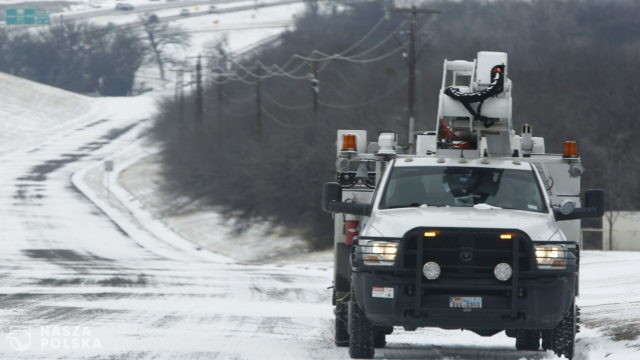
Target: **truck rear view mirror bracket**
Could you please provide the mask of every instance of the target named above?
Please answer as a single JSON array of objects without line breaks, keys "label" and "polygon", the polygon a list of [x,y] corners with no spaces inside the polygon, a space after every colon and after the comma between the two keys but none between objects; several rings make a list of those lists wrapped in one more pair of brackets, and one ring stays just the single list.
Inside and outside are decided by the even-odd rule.
[{"label": "truck rear view mirror bracket", "polygon": [[562,214],[558,208],[554,209],[554,214],[556,221],[576,220],[577,219],[601,217],[604,215],[604,191],[599,189],[592,189],[585,191],[584,207],[580,208],[575,208],[570,214]]},{"label": "truck rear view mirror bracket", "polygon": [[342,188],[340,184],[333,182],[328,182],[323,185],[323,198],[322,200],[323,210],[330,213],[342,213],[363,216],[370,216],[372,209],[372,205],[363,203],[345,202],[342,201]]}]

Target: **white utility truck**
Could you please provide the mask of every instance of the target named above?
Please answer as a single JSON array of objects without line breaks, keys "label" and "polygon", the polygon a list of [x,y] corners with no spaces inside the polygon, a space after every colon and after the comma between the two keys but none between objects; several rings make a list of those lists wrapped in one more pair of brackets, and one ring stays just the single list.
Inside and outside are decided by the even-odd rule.
[{"label": "white utility truck", "polygon": [[512,83],[508,77],[507,54],[498,52],[479,52],[475,61],[445,60],[435,130],[410,133],[407,147],[399,146],[394,132],[380,132],[375,142],[368,142],[366,130],[339,130],[337,141],[337,181],[325,184],[323,190],[323,209],[335,215],[335,275],[334,279],[335,341],[338,346],[348,346],[351,358],[373,358],[375,347],[385,347],[385,337],[398,326],[410,331],[420,327],[469,330],[483,336],[491,336],[502,331],[516,339],[517,350],[549,350],[572,359],[579,312],[574,301],[577,295],[581,237],[580,218],[602,217],[604,196],[602,190],[588,190],[581,201],[580,178],[583,172],[575,141],[564,142],[564,154],[546,154],[544,138],[533,137],[530,125],[524,125],[521,134],[515,134],[512,123]]}]

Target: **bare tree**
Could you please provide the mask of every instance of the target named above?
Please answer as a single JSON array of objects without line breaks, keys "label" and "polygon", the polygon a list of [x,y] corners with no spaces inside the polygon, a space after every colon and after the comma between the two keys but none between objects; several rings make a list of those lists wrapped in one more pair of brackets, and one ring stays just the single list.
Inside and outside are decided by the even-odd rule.
[{"label": "bare tree", "polygon": [[171,49],[183,49],[187,47],[189,43],[190,35],[181,28],[177,26],[173,26],[168,23],[160,23],[157,18],[152,15],[147,17],[141,16],[140,21],[147,38],[148,45],[152,56],[158,67],[162,79],[165,80],[165,64],[174,64],[178,62],[177,57],[172,53]]},{"label": "bare tree", "polygon": [[[166,145],[163,154],[166,180],[174,194],[218,205],[242,227],[251,222],[264,220],[304,232],[304,237],[319,247],[331,245],[331,220],[320,208],[318,192],[322,183],[336,176],[330,165],[335,160],[331,147],[335,140],[335,128],[359,128],[374,132],[384,128],[400,129],[406,97],[405,62],[400,53],[375,62],[357,63],[342,61],[321,62],[318,77],[321,83],[318,112],[315,118],[310,82],[304,76],[310,71],[308,63],[291,59],[292,54],[309,54],[316,49],[329,54],[340,53],[357,43],[350,55],[366,52],[360,59],[370,59],[389,52],[403,43],[404,17],[389,17],[362,42],[363,35],[383,19],[392,0],[372,2],[345,0],[333,0],[333,4],[349,7],[349,11],[313,14],[313,0],[308,12],[297,20],[294,30],[283,33],[276,42],[230,60],[251,68],[257,61],[284,66],[289,76],[268,76],[257,89],[255,76],[240,70],[238,76],[223,76],[229,69],[228,51],[215,43],[207,54],[208,66],[218,72],[218,81],[205,87],[212,121],[188,128],[177,126],[177,119],[182,110],[180,101],[168,100],[159,116],[154,133]],[[420,129],[431,130],[435,124],[432,117],[437,108],[437,90],[443,58],[473,58],[477,50],[496,47],[509,53],[513,66],[511,75],[519,87],[514,106],[516,124],[529,123],[545,138],[549,152],[559,152],[564,140],[578,140],[585,169],[583,188],[603,188],[608,197],[606,203],[612,229],[619,211],[640,210],[640,189],[636,179],[640,169],[640,159],[634,151],[640,129],[636,114],[640,113],[640,88],[631,79],[638,74],[637,57],[640,47],[636,37],[618,34],[633,34],[640,11],[640,2],[616,2],[619,6],[579,0],[519,2],[497,0],[489,2],[437,2],[442,13],[461,15],[436,17],[424,25],[430,36],[421,36],[428,50],[416,65],[420,76],[417,109]],[[196,125],[192,95],[186,95],[184,124]],[[262,142],[253,141],[257,110],[264,115]],[[304,137],[306,130],[314,135],[314,143]],[[239,156],[228,151],[242,148]],[[264,101],[257,102],[258,93]]]},{"label": "bare tree", "polygon": [[629,193],[634,187],[635,179],[629,176],[630,169],[638,169],[638,163],[633,154],[625,149],[633,140],[632,132],[617,132],[612,135],[610,140],[605,146],[601,146],[599,153],[603,155],[598,165],[598,169],[600,173],[600,183],[604,186],[606,199],[605,203],[606,207],[604,218],[608,226],[608,241],[606,248],[610,250],[614,250],[614,228],[619,217],[622,211],[634,208],[632,197]]},{"label": "bare tree", "polygon": [[225,35],[208,43],[205,47],[205,58],[207,61],[207,68],[214,74],[229,72],[232,61],[232,55],[229,49],[228,40],[227,36]]},{"label": "bare tree", "polygon": [[307,7],[307,11],[314,16],[318,14],[319,10],[319,5],[318,0],[305,0]]}]

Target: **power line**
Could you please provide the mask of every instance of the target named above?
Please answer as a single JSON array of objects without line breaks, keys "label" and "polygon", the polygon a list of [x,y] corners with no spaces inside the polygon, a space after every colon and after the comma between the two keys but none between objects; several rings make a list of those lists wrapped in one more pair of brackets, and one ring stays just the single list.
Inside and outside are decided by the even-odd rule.
[{"label": "power line", "polygon": [[[387,20],[387,16],[382,16],[378,21],[362,38],[344,50],[339,53],[341,55],[345,55],[349,52],[354,49],[365,41],[370,36]],[[290,59],[281,66],[279,66],[283,69],[287,69],[286,68],[289,64],[296,59],[295,54],[290,57]],[[315,51],[315,50],[311,52],[313,53]]]},{"label": "power line", "polygon": [[[353,45],[341,53],[330,55],[314,49],[309,56],[303,56],[295,53],[282,67],[276,64],[268,66],[258,60],[256,64],[266,71],[266,75],[260,75],[260,79],[264,79],[272,77],[281,76],[299,80],[309,80],[313,78],[309,74],[301,75],[296,75],[295,72],[303,68],[306,64],[302,63],[288,71],[285,69],[290,63],[292,59],[298,59],[307,62],[325,62],[320,68],[315,69],[316,74],[321,72],[329,65],[329,61],[334,60],[338,60],[356,63],[367,63],[380,61],[397,53],[405,48],[402,44],[389,52],[379,56],[367,59],[360,59],[356,57],[363,56],[372,52],[380,47],[393,37],[398,30],[408,22],[404,21],[389,34],[374,46],[357,54],[350,56],[345,56],[345,54],[354,49],[368,38],[383,22],[383,17],[366,35]],[[258,75],[240,63],[234,63],[233,65],[241,70],[247,75],[258,80]],[[228,76],[251,85],[256,83],[250,81],[236,71]],[[316,54],[320,55],[320,57],[312,56]],[[272,67],[277,70],[271,70]],[[220,70],[225,69],[216,68]]]},{"label": "power line", "polygon": [[403,21],[403,22],[385,37],[377,44],[374,46],[362,52],[349,56],[352,58],[357,58],[365,55],[372,52],[377,49],[395,36],[395,35],[400,29],[401,28],[407,24],[407,21]]},{"label": "power line", "polygon": [[278,71],[274,71],[270,69],[271,67],[276,68],[276,64],[269,67],[264,65],[261,61],[256,62],[265,70],[272,76],[282,76],[287,77],[291,79],[298,80],[308,80],[309,78],[309,74],[301,75],[295,75],[292,73],[288,73],[284,71],[282,71],[282,69],[277,68]]},{"label": "power line", "polygon": [[246,113],[237,113],[231,112],[225,108],[224,107],[223,111],[225,114],[236,117],[247,117],[255,114],[253,113],[255,112],[251,111]]},{"label": "power line", "polygon": [[[372,98],[365,100],[361,102],[350,104],[339,104],[329,103],[324,101],[318,100],[318,104],[329,108],[346,109],[354,108],[371,104],[382,99],[392,93],[396,91],[406,84],[407,80],[406,79],[388,89],[383,93]],[[266,92],[262,92],[263,96],[276,105],[284,109],[291,110],[302,110],[310,108],[313,106],[313,103],[306,104],[297,106],[284,104],[282,102],[278,101],[271,96]]]},{"label": "power line", "polygon": [[337,54],[333,55],[326,54],[317,50],[318,55],[319,54],[325,57],[321,59],[317,59],[305,57],[298,57],[301,59],[308,61],[317,61],[336,60],[340,60],[355,63],[367,63],[376,62],[387,58],[399,52],[405,48],[400,46],[384,54],[373,58],[365,59],[356,59],[342,56]]},{"label": "power line", "polygon": [[287,105],[280,102],[275,99],[269,95],[268,94],[267,92],[263,92],[264,97],[276,105],[282,108],[289,110],[302,110],[311,108],[314,105],[310,103],[303,105],[297,106]]},{"label": "power line", "polygon": [[351,104],[333,104],[320,101],[318,102],[323,106],[333,108],[344,109],[348,109],[366,105],[370,104],[379,100],[383,98],[397,90],[406,84],[407,80],[405,80],[388,89],[383,93],[373,98],[366,100],[362,102]]},{"label": "power line", "polygon": [[[375,62],[383,60],[399,52],[405,48],[400,46],[386,53],[376,57],[367,59],[355,59],[338,55],[329,55],[319,51],[315,51],[324,58],[312,58],[299,56],[300,59],[311,62],[334,60],[341,60],[353,63],[362,64]],[[296,76],[291,74],[285,73],[282,74],[273,72],[269,75],[258,74],[250,70],[242,64],[236,63],[235,66],[236,66],[248,75],[256,79],[265,79],[277,76],[286,76],[291,78],[300,80],[305,79],[310,79],[309,76]],[[225,73],[224,76],[234,80],[237,80],[250,85],[254,85],[257,83],[255,82],[247,80],[236,72],[232,73]],[[318,72],[320,72],[319,68]]]},{"label": "power line", "polygon": [[[304,56],[297,54],[292,55],[282,66],[275,64],[266,67],[263,63],[258,62],[269,74],[262,77],[263,79],[274,76],[283,76],[300,80],[309,79],[308,75],[296,75],[295,72],[303,68],[306,64],[300,64],[293,69],[286,69],[295,59],[302,60],[307,62],[312,61],[324,62],[332,60],[341,60],[359,63],[373,62],[381,60],[396,53],[401,50],[401,47],[395,49],[391,52],[382,56],[370,59],[355,59],[356,56],[362,56],[371,52],[378,48],[391,38],[391,36],[387,36],[379,43],[372,48],[350,57],[346,55],[364,42],[386,21],[386,17],[382,17],[378,21],[362,38],[341,52],[333,55],[329,55],[316,50],[313,50],[309,56]],[[235,64],[245,72],[256,79],[256,74],[244,66],[238,63]],[[399,30],[407,21],[403,21],[392,33],[393,34]],[[316,70],[320,72],[325,69],[326,65]],[[323,57],[311,57],[315,54],[319,54]],[[276,72],[270,70],[270,67],[276,68]]]},{"label": "power line", "polygon": [[[251,101],[255,100],[255,94],[252,95],[241,99],[234,98],[225,93],[222,93],[222,97],[234,103],[239,104],[245,103]],[[204,98],[212,100],[217,100],[218,98],[217,97],[205,96]]]},{"label": "power line", "polygon": [[306,124],[302,126],[297,126],[289,124],[279,119],[263,108],[262,110],[267,117],[278,124],[285,127],[290,128],[296,129],[305,128],[311,125],[310,123]]}]

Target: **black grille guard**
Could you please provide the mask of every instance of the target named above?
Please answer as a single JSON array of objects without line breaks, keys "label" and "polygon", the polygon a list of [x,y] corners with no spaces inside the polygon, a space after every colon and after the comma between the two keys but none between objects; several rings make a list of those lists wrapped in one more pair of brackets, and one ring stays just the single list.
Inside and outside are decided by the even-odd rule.
[{"label": "black grille guard", "polygon": [[[423,290],[458,291],[504,291],[510,293],[510,316],[515,319],[518,314],[517,303],[520,290],[520,283],[523,278],[538,278],[542,276],[574,276],[578,273],[579,261],[579,244],[574,241],[533,241],[522,231],[515,229],[453,228],[418,227],[410,230],[401,238],[393,237],[378,237],[360,236],[355,239],[352,255],[352,270],[356,272],[368,272],[382,276],[387,280],[392,279],[400,285],[414,286],[415,292],[414,310],[418,312],[425,310],[422,306]],[[493,278],[494,281],[483,282],[460,280],[450,278],[446,281],[434,281],[426,280],[422,273],[422,268],[426,260],[424,256],[425,244],[429,239],[424,237],[424,232],[435,232],[442,237],[485,236],[504,234],[512,234],[508,248],[494,250],[505,255],[509,254],[508,263],[512,266],[513,272],[511,279],[501,282]],[[365,265],[362,256],[358,251],[358,240],[380,240],[398,243],[398,250],[395,262],[388,265]],[[563,245],[567,248],[563,251],[568,264],[562,269],[542,269],[538,267],[534,247],[538,245]],[[456,240],[451,240],[452,244],[450,248],[440,248],[432,250],[442,252],[460,252],[460,247]],[[445,269],[458,269],[462,267],[443,263]],[[474,249],[474,253],[489,253],[493,250]],[[469,268],[477,268],[486,271],[486,267],[477,266]],[[410,260],[414,255],[416,261]],[[411,245],[415,242],[415,250]]]}]

